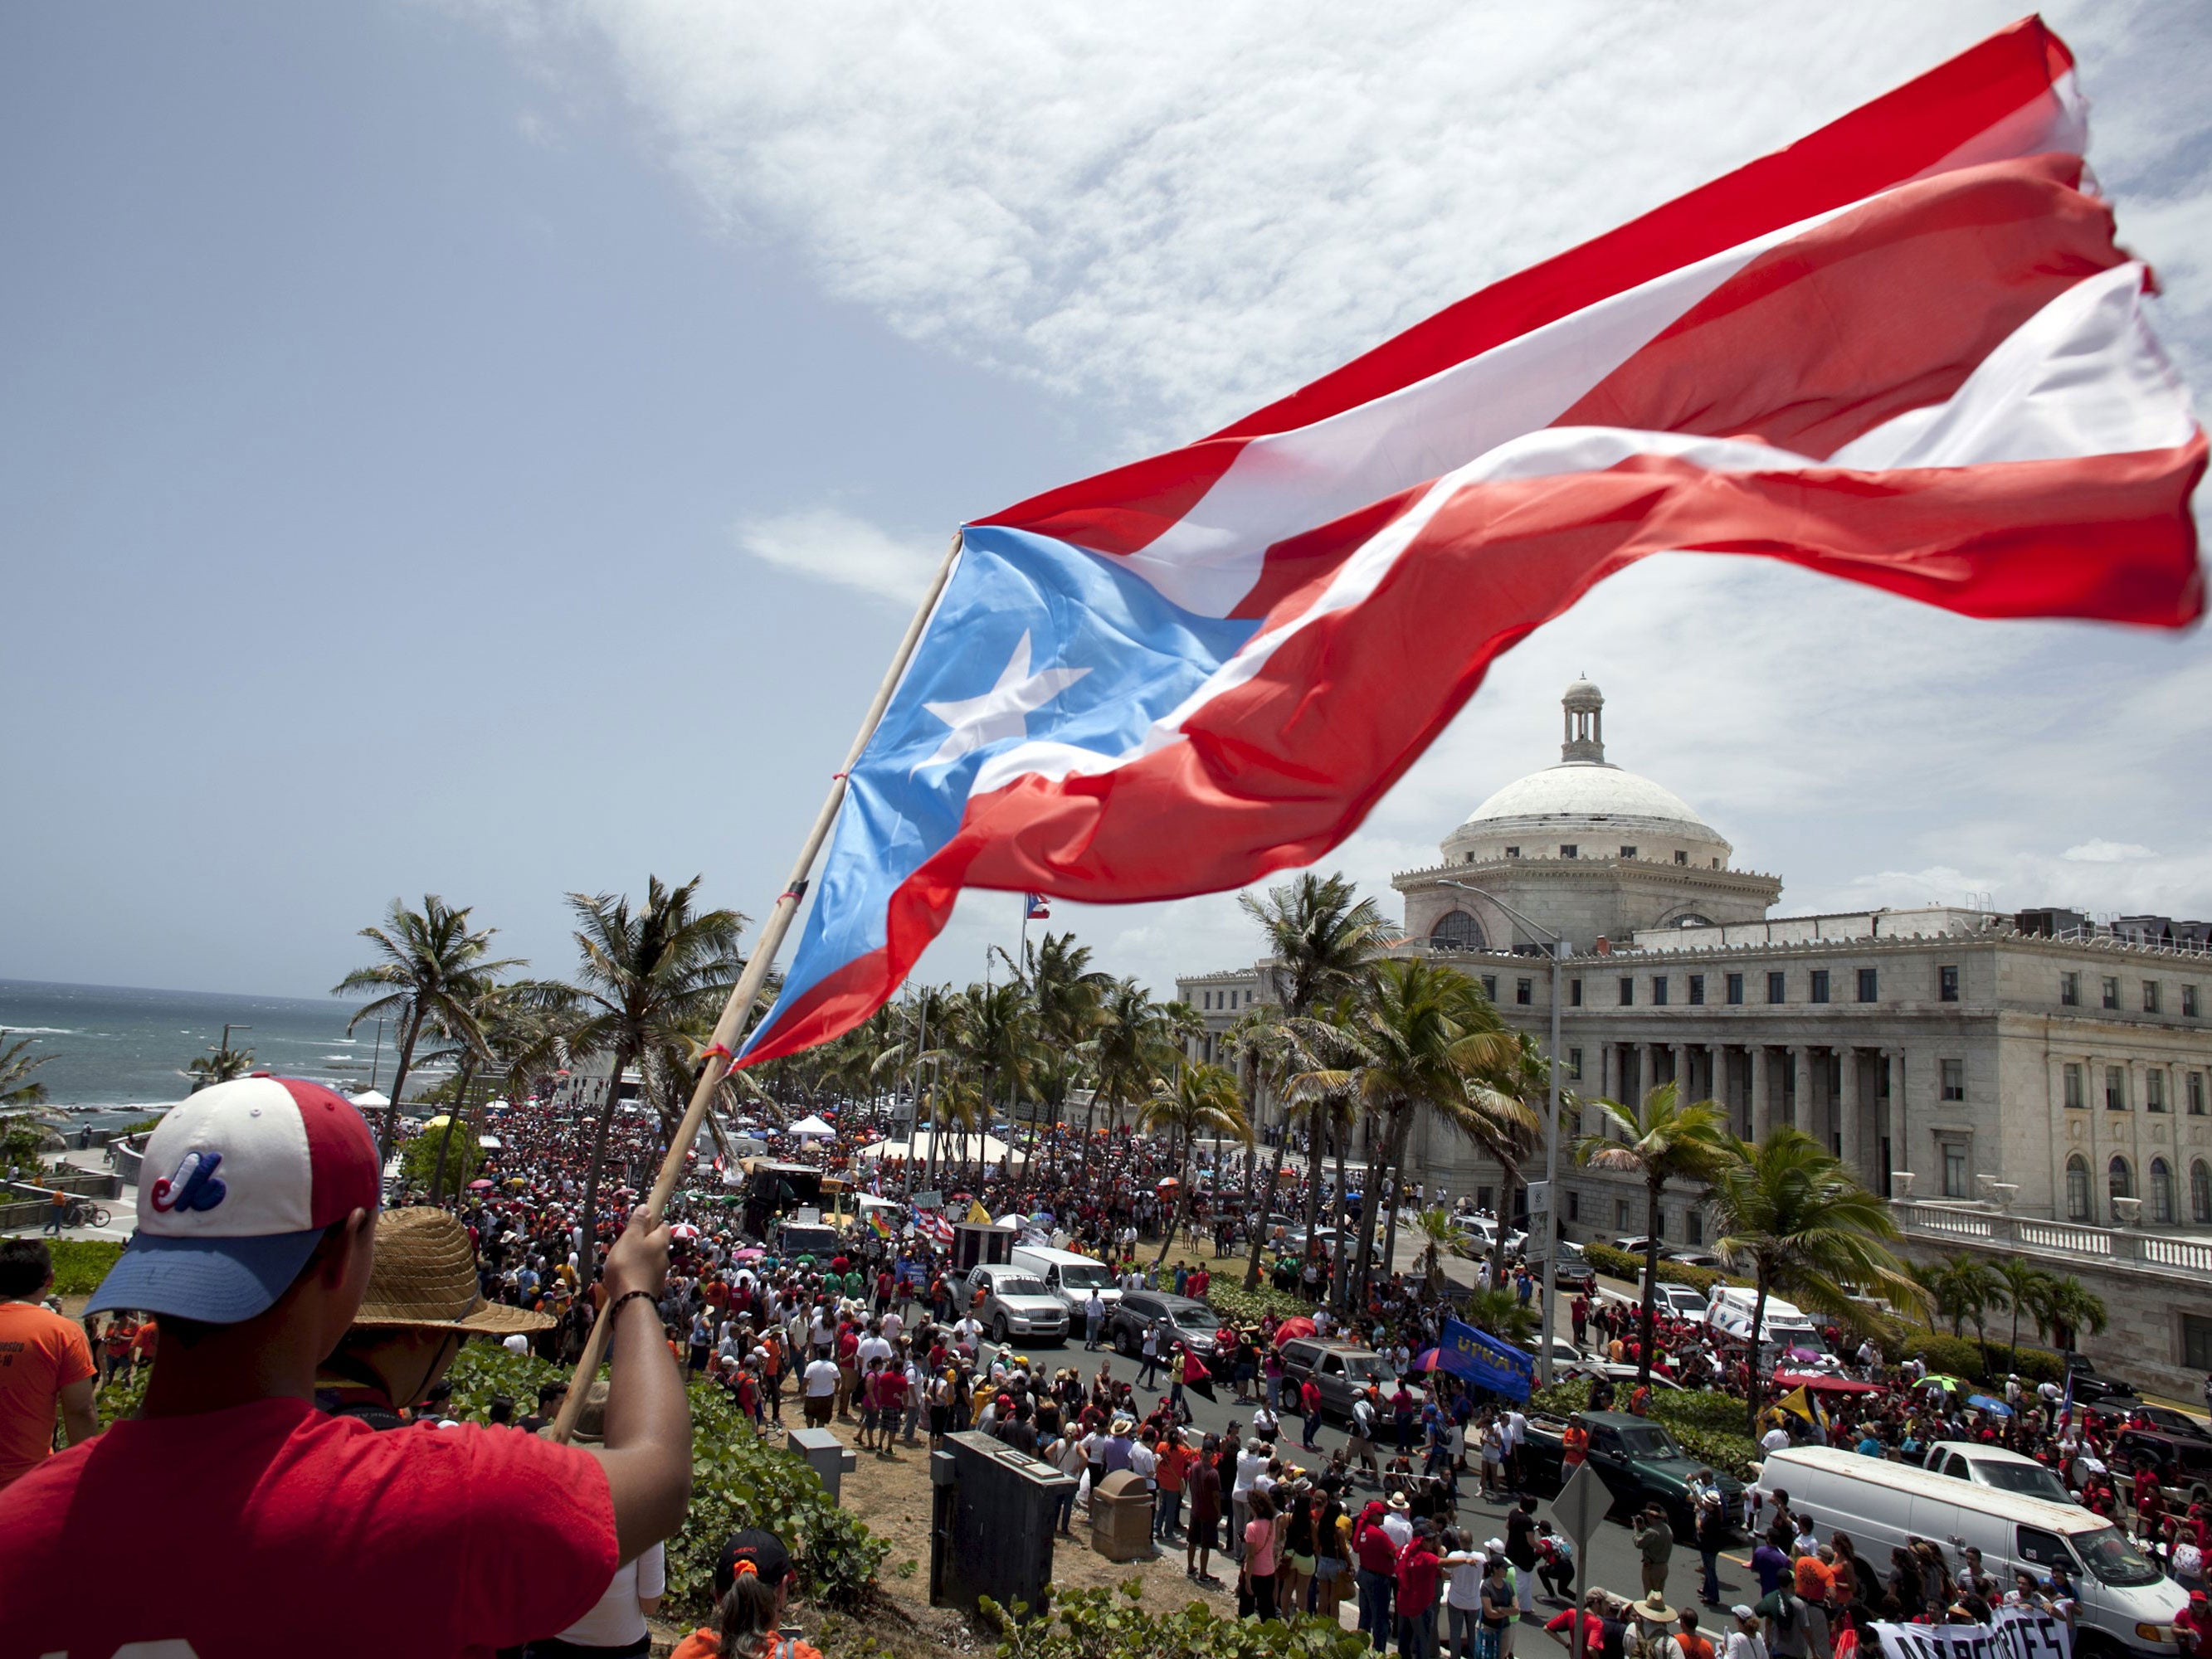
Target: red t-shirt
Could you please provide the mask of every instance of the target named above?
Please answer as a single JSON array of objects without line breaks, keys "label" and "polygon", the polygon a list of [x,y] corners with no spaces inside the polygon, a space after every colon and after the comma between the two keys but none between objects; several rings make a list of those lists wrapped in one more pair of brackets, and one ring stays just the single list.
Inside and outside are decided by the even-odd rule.
[{"label": "red t-shirt", "polygon": [[356,1419],[326,1417],[300,1400],[266,1400],[218,1413],[123,1422],[42,1464],[0,1494],[0,1607],[6,1608],[7,1651],[105,1659],[127,1644],[171,1644],[207,1659],[311,1646],[319,1656],[480,1655],[562,1631],[597,1603],[617,1565],[611,1498],[603,1469],[589,1454],[525,1434],[484,1428],[374,1430]]}]

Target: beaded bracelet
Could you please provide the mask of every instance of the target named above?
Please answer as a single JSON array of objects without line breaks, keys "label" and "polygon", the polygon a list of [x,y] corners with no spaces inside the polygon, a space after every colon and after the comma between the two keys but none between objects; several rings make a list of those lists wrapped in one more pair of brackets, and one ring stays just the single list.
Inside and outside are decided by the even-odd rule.
[{"label": "beaded bracelet", "polygon": [[655,1292],[641,1288],[629,1291],[617,1298],[607,1309],[607,1317],[611,1318],[623,1304],[634,1299],[642,1298],[649,1302],[657,1302]]}]

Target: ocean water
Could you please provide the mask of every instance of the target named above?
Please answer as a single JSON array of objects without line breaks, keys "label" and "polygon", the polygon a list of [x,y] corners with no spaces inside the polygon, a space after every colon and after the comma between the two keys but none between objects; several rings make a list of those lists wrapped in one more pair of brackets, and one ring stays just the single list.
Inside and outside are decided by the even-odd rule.
[{"label": "ocean water", "polygon": [[345,1027],[356,1005],[343,1001],[0,980],[0,1025],[10,1043],[21,1036],[35,1039],[32,1054],[53,1056],[33,1076],[47,1088],[50,1109],[173,1105],[189,1091],[186,1062],[218,1047],[224,1022],[252,1028],[231,1032],[231,1048],[252,1049],[256,1067],[354,1090],[371,1083],[389,1091],[395,1053],[393,1030],[386,1023],[380,1055],[374,1019],[349,1036]]}]

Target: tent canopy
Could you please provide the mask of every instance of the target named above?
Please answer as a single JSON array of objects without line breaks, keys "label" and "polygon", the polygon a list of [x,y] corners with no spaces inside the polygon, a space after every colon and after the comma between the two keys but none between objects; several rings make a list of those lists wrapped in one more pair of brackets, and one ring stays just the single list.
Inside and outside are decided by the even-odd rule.
[{"label": "tent canopy", "polygon": [[[1024,1166],[1028,1157],[994,1135],[971,1133],[964,1138],[956,1133],[947,1133],[939,1151],[939,1163],[981,1161],[993,1165],[1010,1158],[1014,1167]],[[855,1156],[862,1159],[903,1158],[909,1162],[927,1162],[930,1155],[931,1130],[920,1130],[909,1139],[888,1139],[860,1149]]]},{"label": "tent canopy", "polygon": [[392,1103],[390,1097],[373,1088],[350,1097],[356,1108],[376,1109],[389,1107]]},{"label": "tent canopy", "polygon": [[833,1137],[837,1131],[817,1115],[810,1115],[790,1126],[788,1133],[803,1137]]}]

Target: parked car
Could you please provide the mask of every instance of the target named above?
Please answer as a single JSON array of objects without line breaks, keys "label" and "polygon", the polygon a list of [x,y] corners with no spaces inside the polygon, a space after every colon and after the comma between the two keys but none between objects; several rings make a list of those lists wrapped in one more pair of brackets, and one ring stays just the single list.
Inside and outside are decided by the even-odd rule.
[{"label": "parked car", "polygon": [[2141,1429],[2124,1430],[2114,1442],[2109,1461],[2116,1471],[2130,1472],[2148,1462],[2158,1471],[2160,1482],[2177,1507],[2212,1501],[2212,1441]]},{"label": "parked car", "polygon": [[1310,1338],[1285,1340],[1279,1349],[1286,1375],[1301,1383],[1310,1375],[1321,1389],[1322,1416],[1348,1420],[1354,1399],[1370,1386],[1378,1388],[1389,1379],[1389,1370],[1381,1355],[1362,1346]]},{"label": "parked car", "polygon": [[2096,1407],[2085,1413],[2091,1420],[2110,1429],[2130,1419],[2136,1419],[2135,1425],[2182,1438],[2212,1441],[2212,1431],[2203,1420],[2181,1411],[2129,1398]]},{"label": "parked car", "polygon": [[[1636,1364],[1607,1360],[1582,1359],[1562,1370],[1560,1375],[1570,1379],[1607,1380],[1618,1389],[1633,1388],[1639,1368]],[[1655,1391],[1686,1392],[1680,1384],[1656,1370],[1649,1379]]]},{"label": "parked car", "polygon": [[2067,1357],[2067,1371],[2076,1402],[2086,1405],[2106,1400],[2124,1399],[2131,1402],[2136,1399],[2136,1390],[2124,1380],[2099,1371],[2087,1357],[2070,1352]]},{"label": "parked car", "polygon": [[[1138,1291],[1125,1294],[1109,1316],[1103,1333],[1109,1344],[1123,1356],[1134,1358],[1141,1354],[1144,1333],[1155,1320],[1166,1320],[1168,1343],[1176,1340],[1190,1341],[1206,1353],[1211,1353],[1221,1322],[1212,1309],[1203,1302],[1162,1292]],[[1160,1351],[1164,1364],[1169,1356],[1169,1347],[1164,1345]]]},{"label": "parked car", "polygon": [[1659,1311],[1671,1317],[1700,1324],[1706,1322],[1708,1310],[1707,1298],[1691,1286],[1661,1282],[1655,1285],[1655,1300]]},{"label": "parked car", "polygon": [[992,1341],[1003,1346],[1014,1337],[1065,1341],[1069,1329],[1069,1309],[1034,1273],[1011,1264],[985,1264],[974,1268],[966,1279],[967,1312],[985,1327]]},{"label": "parked car", "polygon": [[1596,1291],[1596,1274],[1589,1265],[1580,1246],[1567,1241],[1559,1241],[1555,1247],[1555,1257],[1551,1267],[1550,1279],[1554,1287],[1595,1297]]},{"label": "parked car", "polygon": [[1693,1248],[1678,1248],[1663,1250],[1662,1258],[1682,1265],[1718,1271],[1724,1266],[1718,1255],[1708,1250]]}]

